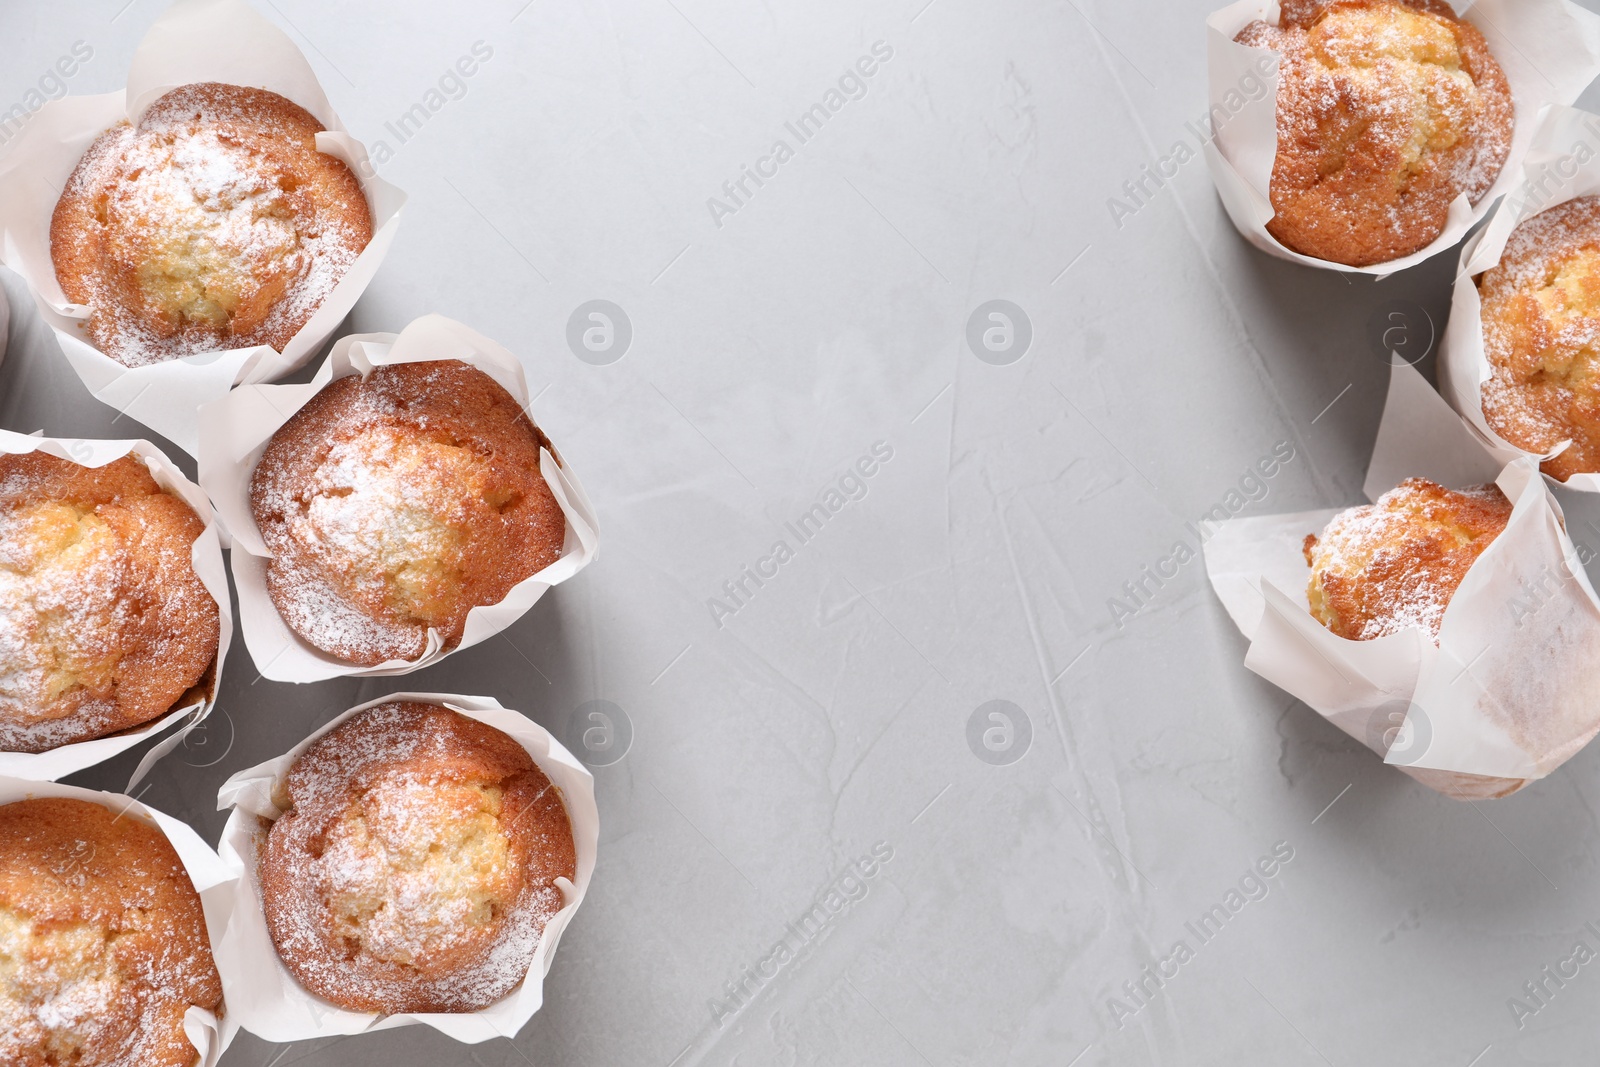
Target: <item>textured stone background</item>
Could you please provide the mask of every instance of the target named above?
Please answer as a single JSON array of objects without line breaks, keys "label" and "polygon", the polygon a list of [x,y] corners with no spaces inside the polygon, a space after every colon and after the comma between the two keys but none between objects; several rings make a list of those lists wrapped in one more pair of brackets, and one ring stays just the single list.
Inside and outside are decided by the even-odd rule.
[{"label": "textured stone background", "polygon": [[[1204,114],[1204,2],[1114,3],[1107,0],[659,0],[340,3],[258,0],[306,52],[351,132],[391,150],[381,171],[411,194],[395,249],[342,332],[395,329],[428,310],[463,320],[517,351],[539,396],[534,413],[585,482],[603,522],[602,558],[500,637],[408,678],[295,686],[261,681],[237,637],[215,719],[151,773],[143,798],[217,838],[216,788],[232,772],[285,749],[335,712],[397,688],[486,693],[550,726],[594,763],[603,819],[599,870],[547,983],[547,1004],[516,1040],[463,1047],[422,1028],[280,1047],[241,1034],[228,1067],[864,1064],[1542,1064],[1578,1062],[1595,1045],[1600,969],[1585,967],[1519,1030],[1506,1003],[1600,921],[1599,746],[1515,798],[1473,807],[1428,793],[1242,667],[1244,645],[1192,561],[1129,619],[1107,606],[1276,445],[1294,450],[1247,514],[1356,503],[1389,372],[1375,333],[1402,314],[1413,353],[1446,321],[1454,254],[1381,282],[1294,267],[1250,250],[1228,225],[1198,158],[1130,215],[1108,208]],[[0,6],[0,107],[11,105],[78,40],[94,48],[71,93],[115,90],[160,0],[18,0]],[[0,378],[0,426],[74,437],[143,435],[86,394],[8,275],[16,316]],[[568,319],[597,298],[621,307],[633,332],[622,358],[599,366],[568,350]],[[1020,307],[1033,334],[1022,358],[997,366],[968,349],[968,318],[996,298]],[[805,544],[786,530],[880,441],[893,455]],[[803,145],[787,128],[881,40],[893,54]],[[1208,942],[1186,930],[1275,848],[1292,856]],[[1183,938],[1192,958],[1129,1020],[1107,1003]],[[710,603],[784,538],[793,550],[769,580],[719,613]],[[1600,502],[1561,494],[1577,541],[1600,548]],[[72,780],[120,789],[137,752]],[[721,187],[756,165],[777,172],[734,204]],[[462,82],[440,81],[478,42],[493,54]],[[403,141],[386,127],[420,103],[428,118]]]}]

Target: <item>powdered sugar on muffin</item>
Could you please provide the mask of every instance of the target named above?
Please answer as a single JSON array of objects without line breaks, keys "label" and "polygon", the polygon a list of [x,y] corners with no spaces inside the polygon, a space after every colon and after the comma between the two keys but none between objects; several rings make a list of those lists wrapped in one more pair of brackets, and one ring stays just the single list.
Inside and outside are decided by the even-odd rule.
[{"label": "powdered sugar on muffin", "polygon": [[1303,551],[1312,570],[1307,593],[1312,614],[1335,634],[1353,640],[1369,640],[1418,626],[1436,641],[1445,611],[1470,566],[1504,528],[1513,507],[1496,485],[1451,490],[1425,479],[1411,477],[1372,504],[1348,509],[1333,518],[1320,536],[1307,536]]},{"label": "powdered sugar on muffin", "polygon": [[1532,452],[1544,454],[1567,440],[1572,445],[1542,464],[1543,471],[1563,481],[1577,472],[1600,471],[1600,197],[1589,196],[1572,199],[1526,219],[1512,231],[1499,263],[1479,278],[1484,349],[1492,372],[1481,388],[1485,420],[1505,441]]},{"label": "powdered sugar on muffin", "polygon": [[31,799],[0,807],[0,1061],[11,1067],[190,1067],[199,1059],[182,1026],[190,1005],[218,1012],[223,990],[212,957],[200,899],[171,844],[158,830],[94,803],[65,798]]},{"label": "powdered sugar on muffin", "polygon": [[139,459],[128,455],[99,468],[89,468],[40,452],[0,456],[0,750],[37,752],[140,725],[175,707],[213,668],[220,637],[220,608],[193,569],[193,546],[205,525],[186,502],[162,490]]},{"label": "powdered sugar on muffin", "polygon": [[574,877],[576,852],[561,796],[520,745],[501,732],[438,705],[391,702],[359,713],[317,741],[298,758],[284,781],[280,804],[287,812],[271,825],[258,864],[269,930],[286,965],[310,991],[354,1011],[477,1011],[510,993],[526,976],[546,924],[564,903],[555,879]]},{"label": "powdered sugar on muffin", "polygon": [[489,376],[456,360],[380,366],[363,379],[354,375],[333,381],[278,430],[251,476],[251,507],[270,559],[267,589],[286,624],[309,644],[347,662],[367,665],[422,655],[431,628],[449,649],[459,643],[471,608],[498,603],[520,582],[558,559],[565,536],[565,517],[539,469],[544,439],[512,397]]},{"label": "powdered sugar on muffin", "polygon": [[1290,0],[1282,5],[1280,27],[1254,21],[1235,37],[1241,43],[1282,53],[1277,107],[1277,149],[1269,190],[1275,214],[1266,229],[1287,247],[1306,255],[1353,266],[1387,262],[1424,248],[1443,232],[1451,203],[1462,194],[1475,204],[1492,186],[1509,154],[1514,118],[1510,88],[1481,33],[1439,0]]},{"label": "powdered sugar on muffin", "polygon": [[97,138],[70,178],[52,221],[52,257],[67,298],[91,308],[86,328],[94,344],[126,366],[139,366],[217,349],[265,344],[281,350],[330,294],[372,237],[370,210],[357,180],[344,163],[314,147],[321,125],[298,105],[264,90],[206,82],[179,88],[158,99],[134,126],[123,123]]}]

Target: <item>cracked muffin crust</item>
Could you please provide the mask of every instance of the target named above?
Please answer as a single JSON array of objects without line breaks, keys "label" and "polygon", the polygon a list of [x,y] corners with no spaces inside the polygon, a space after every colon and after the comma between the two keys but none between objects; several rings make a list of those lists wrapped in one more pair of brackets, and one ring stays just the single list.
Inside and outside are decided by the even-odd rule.
[{"label": "cracked muffin crust", "polygon": [[1572,199],[1522,221],[1511,234],[1499,263],[1478,278],[1484,348],[1492,376],[1482,384],[1482,408],[1488,425],[1507,442],[1535,453],[1547,453],[1566,440],[1572,444],[1540,465],[1544,472],[1564,482],[1574,473],[1600,471],[1600,197],[1588,196]]},{"label": "cracked muffin crust", "polygon": [[396,701],[362,711],[317,740],[293,763],[281,786],[277,805],[285,811],[267,830],[258,863],[263,906],[273,940],[286,966],[309,991],[350,1010],[373,1012],[470,1012],[486,1007],[510,993],[526,977],[547,922],[564,904],[557,878],[574,879],[576,856],[571,826],[559,792],[514,738],[441,705]]},{"label": "cracked muffin crust", "polygon": [[15,1067],[192,1067],[199,1058],[182,1025],[190,1005],[219,1012],[222,997],[200,899],[176,852],[163,833],[130,815],[117,815],[99,804],[68,798],[37,798],[0,806],[0,1061]]},{"label": "cracked muffin crust", "polygon": [[1265,228],[1286,247],[1309,256],[1353,267],[1395,260],[1426,247],[1445,229],[1451,202],[1463,194],[1474,204],[1491,188],[1509,154],[1514,118],[1511,89],[1481,33],[1441,0],[1284,0],[1278,27],[1259,20],[1242,29],[1235,40],[1281,53],[1277,107],[1277,150],[1270,181],[1270,199],[1275,215]]},{"label": "cracked muffin crust", "polygon": [[184,500],[161,489],[141,460],[131,454],[94,469],[38,451],[0,455],[0,750],[37,752],[139,726],[180,705],[201,699],[213,673],[220,637],[220,608],[193,568],[193,544],[205,529],[203,521]]},{"label": "cracked muffin crust", "polygon": [[343,161],[315,149],[321,124],[300,106],[267,90],[215,83],[199,83],[176,88],[153,103],[134,126],[123,121],[96,138],[70,177],[51,219],[51,255],[66,298],[91,310],[84,327],[92,344],[130,368],[221,349],[268,345],[281,352],[342,278],[372,237],[371,212],[358,180]]},{"label": "cracked muffin crust", "polygon": [[1312,614],[1332,632],[1349,640],[1370,640],[1418,625],[1436,642],[1446,607],[1470,567],[1506,525],[1513,507],[1496,485],[1452,490],[1424,478],[1409,478],[1372,504],[1351,508],[1334,517],[1320,535],[1308,535],[1302,548],[1312,572],[1307,591]]},{"label": "cracked muffin crust", "polygon": [[540,449],[549,444],[509,393],[488,375],[457,360],[392,364],[332,381],[276,432],[251,476],[251,512],[270,553],[267,590],[287,626],[309,644],[349,664],[372,665],[392,659],[414,659],[426,650],[428,629],[437,629],[447,649],[460,643],[470,608],[500,602],[514,586],[559,558],[565,535],[565,516],[540,471]]}]

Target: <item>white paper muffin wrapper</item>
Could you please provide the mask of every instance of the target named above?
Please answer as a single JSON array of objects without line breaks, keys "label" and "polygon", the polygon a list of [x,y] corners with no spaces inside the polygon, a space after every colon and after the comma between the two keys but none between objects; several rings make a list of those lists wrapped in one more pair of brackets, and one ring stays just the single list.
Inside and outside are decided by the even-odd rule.
[{"label": "white paper muffin wrapper", "polygon": [[100,467],[131,453],[143,460],[159,486],[186,501],[206,525],[192,547],[194,570],[219,607],[220,634],[210,699],[176,708],[157,719],[127,732],[66,745],[40,753],[0,752],[0,776],[52,781],[103,762],[182,721],[183,727],[147,752],[128,783],[130,791],[156,762],[179,744],[214,708],[232,635],[233,617],[220,544],[220,533],[210,501],[199,486],[187,479],[156,446],[141,440],[89,440],[28,436],[0,429],[0,454],[20,454],[39,451],[88,467]]},{"label": "white paper muffin wrapper", "polygon": [[9,330],[11,315],[9,300],[3,288],[0,288],[0,363],[3,363],[8,346]]},{"label": "white paper muffin wrapper", "polygon": [[[266,573],[270,554],[254,522],[249,499],[250,476],[274,433],[331,380],[355,374],[365,375],[378,365],[458,359],[490,375],[527,411],[530,401],[523,370],[513,353],[462,324],[435,314],[414,320],[399,334],[352,335],[339,339],[309,384],[244,386],[202,407],[200,479],[216,504],[221,521],[233,537],[231,564],[238,594],[244,640],[261,675],[276,681],[307,682],[342,676],[387,676],[403,674],[428,666],[449,654],[437,632],[430,631],[425,652],[415,661],[393,660],[371,667],[354,666],[326,654],[295,635],[280,617],[266,589]],[[523,615],[549,588],[572,577],[597,555],[599,541],[598,522],[592,505],[571,470],[547,450],[542,448],[540,470],[565,515],[566,533],[561,558],[513,587],[500,603],[470,609],[459,648],[469,647],[496,635]]]},{"label": "white paper muffin wrapper", "polygon": [[[188,825],[125,795],[69,786],[0,776],[0,805],[35,798],[69,798],[98,804],[159,829],[172,845],[200,897],[212,952],[220,974],[223,970],[222,932],[227,928],[236,894],[235,884],[238,876]],[[225,995],[222,1018],[203,1008],[191,1006],[184,1017],[185,1033],[198,1051],[197,1067],[215,1067],[240,1027]]]},{"label": "white paper muffin wrapper", "polygon": [[[125,90],[104,95],[67,97],[41,107],[0,157],[0,261],[26,280],[42,317],[51,326],[69,363],[95,397],[150,427],[193,455],[197,446],[196,410],[204,402],[226,393],[233,385],[271,380],[302,366],[337,328],[376,273],[394,239],[405,194],[377,176],[364,146],[347,134],[305,58],[286,35],[239,0],[177,0],[150,29],[133,57]],[[134,123],[150,104],[172,88],[207,80],[268,89],[302,106],[328,130],[317,135],[317,149],[345,161],[360,180],[373,214],[373,238],[323,303],[280,354],[268,345],[216,351],[136,368],[126,367],[93,347],[79,324],[89,316],[88,307],[69,303],[59,285],[50,253],[50,222],[59,195],[84,152],[100,133],[124,119]]]},{"label": "white paper muffin wrapper", "polygon": [[[1566,0],[1450,0],[1455,12],[1482,31],[1512,90],[1516,123],[1509,157],[1492,188],[1473,206],[1463,194],[1452,203],[1444,231],[1425,248],[1408,256],[1364,267],[1353,267],[1297,253],[1284,246],[1264,228],[1275,214],[1270,202],[1270,177],[1276,152],[1277,52],[1235,43],[1234,36],[1249,23],[1258,19],[1278,25],[1278,0],[1241,0],[1213,13],[1207,20],[1209,99],[1213,115],[1231,115],[1204,147],[1205,158],[1223,204],[1236,229],[1252,244],[1273,256],[1309,266],[1383,276],[1413,266],[1455,245],[1489,211],[1495,200],[1521,182],[1520,158],[1532,142],[1538,114],[1545,104],[1571,104],[1600,72],[1600,17]],[[1266,84],[1266,91],[1252,100],[1245,89],[1254,81]]]},{"label": "white paper muffin wrapper", "polygon": [[[284,755],[233,775],[219,791],[219,810],[232,809],[218,849],[234,880],[231,918],[218,953],[227,1003],[242,1027],[268,1041],[283,1042],[359,1033],[421,1023],[462,1042],[476,1043],[500,1037],[513,1037],[542,1006],[543,982],[552,965],[561,935],[585,897],[596,863],[599,823],[591,772],[542,727],[491,698],[431,693],[395,693],[362,704],[339,715]],[[348,1011],[305,990],[283,964],[274,947],[261,903],[256,862],[260,818],[274,820],[283,813],[272,800],[276,787],[291,765],[315,740],[358,712],[397,700],[441,704],[507,734],[521,744],[561,794],[571,824],[576,853],[575,880],[557,879],[565,904],[547,923],[526,978],[511,994],[485,1009],[470,1013],[421,1013],[386,1016]]]},{"label": "white paper muffin wrapper", "polygon": [[[1519,185],[1485,227],[1463,247],[1454,287],[1449,321],[1440,343],[1439,372],[1441,392],[1484,440],[1486,446],[1507,461],[1522,455],[1541,462],[1566,448],[1566,441],[1544,454],[1524,450],[1504,440],[1489,425],[1482,410],[1482,385],[1494,374],[1484,346],[1477,276],[1498,265],[1513,230],[1525,220],[1577,197],[1600,194],[1600,116],[1564,106],[1551,106],[1543,112],[1519,174]],[[1577,491],[1600,492],[1600,473],[1574,473],[1563,484]]]},{"label": "white paper muffin wrapper", "polygon": [[[1423,476],[1453,488],[1495,481],[1515,507],[1506,528],[1471,566],[1444,613],[1437,647],[1419,627],[1364,642],[1337,637],[1310,614],[1305,588],[1311,574],[1300,549],[1306,534],[1319,534],[1338,509],[1232,520],[1218,525],[1203,552],[1212,587],[1251,645],[1244,664],[1426,784],[1454,795],[1501,795],[1525,780],[1541,778],[1578,751],[1600,728],[1600,605],[1562,523],[1562,513],[1532,461],[1522,457],[1502,466],[1414,369],[1401,363],[1394,365],[1388,399],[1364,490],[1372,500],[1407,476]],[[1497,785],[1459,778],[1468,775],[1514,780]]]}]

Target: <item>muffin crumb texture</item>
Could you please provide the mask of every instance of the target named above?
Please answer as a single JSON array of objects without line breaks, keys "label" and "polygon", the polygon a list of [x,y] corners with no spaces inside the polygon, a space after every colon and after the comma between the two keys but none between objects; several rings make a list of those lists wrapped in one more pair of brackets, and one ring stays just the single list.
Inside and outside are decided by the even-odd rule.
[{"label": "muffin crumb texture", "polygon": [[1348,509],[1333,518],[1320,536],[1308,536],[1303,549],[1312,572],[1307,591],[1311,613],[1333,633],[1351,640],[1370,640],[1417,626],[1436,642],[1445,609],[1471,565],[1505,527],[1513,506],[1493,484],[1454,491],[1423,478],[1410,478],[1371,504]]},{"label": "muffin crumb texture", "polygon": [[173,847],[159,831],[130,816],[119,817],[98,804],[62,798],[24,800],[0,808],[0,1061],[11,1067],[193,1067],[199,1056],[183,1030],[183,1018],[191,1004],[216,1012],[221,1008],[222,988],[212,958],[200,900]]},{"label": "muffin crumb texture", "polygon": [[93,142],[68,180],[51,221],[51,254],[66,298],[90,309],[85,328],[91,343],[117,361],[133,368],[212,350],[268,345],[281,352],[344,276],[373,235],[370,210],[357,178],[342,161],[315,148],[321,124],[297,104],[266,90],[204,82],[174,89],[150,105],[135,127],[123,121]]},{"label": "muffin crumb texture", "polygon": [[258,528],[272,557],[267,575],[268,592],[288,627],[311,645],[343,661],[364,665],[418,657],[426,650],[428,629],[438,630],[447,649],[460,642],[471,607],[499,603],[515,585],[560,558],[566,519],[540,472],[540,450],[547,443],[510,395],[487,375],[457,360],[378,366],[365,379],[353,375],[333,381],[282,427],[269,444],[251,477],[251,502]]},{"label": "muffin crumb texture", "polygon": [[161,489],[142,462],[131,454],[94,469],[40,452],[0,455],[0,750],[36,752],[138,726],[203,693],[191,691],[211,674],[220,640],[220,608],[193,569],[193,545],[205,530],[202,520],[182,499]]},{"label": "muffin crumb texture", "polygon": [[379,1012],[475,1011],[508,995],[526,976],[546,924],[564,903],[556,878],[574,878],[575,854],[571,830],[559,793],[513,738],[437,704],[391,703],[360,713],[314,743],[293,765],[285,783],[287,810],[268,831],[259,866],[268,926],[285,964],[310,991],[348,1009]]},{"label": "muffin crumb texture", "polygon": [[1479,278],[1483,343],[1492,374],[1482,385],[1482,409],[1489,426],[1506,441],[1528,451],[1545,454],[1567,440],[1571,445],[1541,465],[1545,473],[1564,481],[1574,473],[1600,471],[1600,197],[1588,196],[1570,200],[1524,220],[1512,233],[1499,263]]},{"label": "muffin crumb texture", "polygon": [[1237,34],[1239,43],[1276,50],[1282,55],[1277,103],[1277,152],[1270,181],[1270,198],[1275,214],[1266,229],[1286,247],[1306,255],[1355,267],[1398,259],[1424,248],[1443,232],[1452,201],[1464,194],[1474,204],[1491,188],[1509,154],[1514,117],[1510,87],[1481,33],[1441,0],[1285,0],[1278,27],[1256,20]]}]

